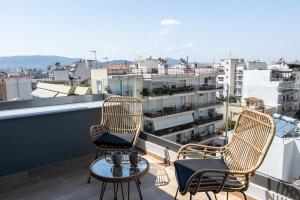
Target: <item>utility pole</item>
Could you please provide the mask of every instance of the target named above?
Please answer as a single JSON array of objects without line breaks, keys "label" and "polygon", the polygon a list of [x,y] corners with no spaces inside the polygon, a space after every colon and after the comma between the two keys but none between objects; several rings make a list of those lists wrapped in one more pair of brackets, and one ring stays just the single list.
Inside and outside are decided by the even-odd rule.
[{"label": "utility pole", "polygon": [[228,143],[228,117],[229,101],[229,85],[227,82],[226,86],[227,92],[226,90],[227,95],[226,100],[226,105],[225,110],[226,108],[225,121],[225,145],[229,144]]}]

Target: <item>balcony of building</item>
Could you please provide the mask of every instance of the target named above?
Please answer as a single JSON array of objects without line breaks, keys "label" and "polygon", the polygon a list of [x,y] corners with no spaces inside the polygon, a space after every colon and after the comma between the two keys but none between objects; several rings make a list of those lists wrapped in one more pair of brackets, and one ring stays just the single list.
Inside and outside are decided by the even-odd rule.
[{"label": "balcony of building", "polygon": [[[92,95],[88,96],[75,96],[13,102],[1,103],[0,112],[0,125],[1,129],[0,152],[1,163],[0,168],[0,199],[39,200],[43,199],[56,200],[76,200],[83,199],[94,200],[99,199],[101,185],[99,181],[92,179],[90,184],[86,183],[89,172],[89,166],[94,156],[95,151],[89,141],[89,129],[91,125],[100,123],[101,117],[101,108],[104,95]],[[150,162],[150,169],[148,174],[141,179],[141,189],[144,199],[154,199],[169,200],[173,199],[177,188],[176,180],[172,163],[176,158],[176,153],[181,145],[142,131],[139,136],[137,147],[142,155]],[[250,178],[250,186],[246,193],[249,199],[299,199],[299,190],[296,186],[258,172]],[[214,195],[210,193],[198,193],[193,199],[214,199]],[[113,185],[108,185],[104,198],[106,200],[113,198]],[[232,200],[243,198],[239,193],[231,193],[228,198]],[[131,186],[131,199],[138,199],[137,190]],[[226,199],[226,193],[217,193],[217,199]],[[179,200],[189,199],[189,195],[184,196],[178,195]],[[124,194],[128,189],[124,187]]]},{"label": "balcony of building", "polygon": [[145,111],[144,114],[144,116],[146,120],[150,120],[155,118],[159,118],[159,120],[160,120],[165,117],[173,117],[178,115],[179,114],[185,114],[194,112],[196,110],[202,109],[200,110],[208,109],[223,105],[223,102],[218,101],[216,102],[207,103],[197,104],[186,104],[180,107],[173,106],[167,107],[163,107],[162,110]]},{"label": "balcony of building", "polygon": [[[174,126],[175,123],[171,123],[163,122],[165,126],[165,127],[160,125],[162,121],[153,121],[152,123],[146,124],[144,126],[144,131],[157,136],[171,135],[170,134],[174,135],[193,130],[198,127],[205,126],[207,126],[223,119],[223,115],[221,114],[211,114],[208,116],[204,117],[200,117],[197,119],[193,119],[192,115],[191,115],[187,117],[182,116],[182,119],[178,119],[180,120],[182,124],[177,126]],[[175,120],[171,118],[169,121],[171,122]]]},{"label": "balcony of building", "polygon": [[271,80],[269,81],[285,82],[295,82],[296,79],[295,75],[292,71],[288,70],[289,71],[272,70],[271,75]]},{"label": "balcony of building", "polygon": [[141,77],[145,79],[156,79],[175,78],[184,78],[198,76],[206,76],[213,77],[217,75],[217,70],[212,68],[132,68],[134,69],[130,69],[128,75]]},{"label": "balcony of building", "polygon": [[287,96],[283,95],[285,96],[279,96],[278,100],[278,104],[280,105],[285,104],[289,104],[294,102],[297,100],[292,96]]},{"label": "balcony of building", "polygon": [[143,88],[143,91],[139,94],[143,95],[144,99],[151,100],[168,98],[173,97],[177,97],[189,95],[201,94],[210,92],[214,92],[219,91],[223,89],[223,85],[207,84],[201,84],[198,86],[193,86],[191,85],[187,86],[183,86],[177,87],[179,86],[170,86],[172,87],[166,86],[154,88],[153,89]]}]

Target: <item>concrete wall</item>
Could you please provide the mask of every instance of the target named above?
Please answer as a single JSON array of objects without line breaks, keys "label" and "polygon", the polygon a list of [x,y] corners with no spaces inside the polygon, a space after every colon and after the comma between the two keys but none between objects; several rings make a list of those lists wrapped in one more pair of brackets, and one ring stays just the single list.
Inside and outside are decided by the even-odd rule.
[{"label": "concrete wall", "polygon": [[255,97],[259,98],[263,100],[265,105],[277,107],[278,99],[278,89],[279,82],[275,82],[275,81],[271,82],[270,79],[270,75],[271,71],[269,70],[244,70],[243,75],[243,88],[242,95],[243,93],[242,99],[249,97]]},{"label": "concrete wall", "polygon": [[[264,161],[260,168],[257,171],[279,179],[283,179],[283,175],[284,155],[285,155],[284,150],[283,140],[280,138],[275,136],[275,137],[272,143]],[[276,163],[274,163],[274,160],[276,160]]]},{"label": "concrete wall", "polygon": [[31,79],[28,77],[11,77],[7,79],[6,80],[6,94],[7,100],[11,100],[15,98],[19,98],[24,100],[28,99],[32,99],[32,95],[31,94],[32,90]]},{"label": "concrete wall", "polygon": [[89,129],[91,125],[100,123],[101,109],[97,108],[95,109],[90,109],[50,114],[43,114],[36,116],[26,117],[4,120],[0,120],[0,125],[1,129],[0,136],[0,156],[1,160],[0,171],[0,176],[26,170],[37,167],[75,158],[92,153],[94,151],[89,142]]},{"label": "concrete wall", "polygon": [[56,70],[54,71],[53,72],[53,76],[55,81],[69,81],[69,71],[67,70]]},{"label": "concrete wall", "polygon": [[94,94],[101,93],[105,92],[105,88],[107,87],[107,70],[105,69],[91,69],[91,81],[92,93]]}]

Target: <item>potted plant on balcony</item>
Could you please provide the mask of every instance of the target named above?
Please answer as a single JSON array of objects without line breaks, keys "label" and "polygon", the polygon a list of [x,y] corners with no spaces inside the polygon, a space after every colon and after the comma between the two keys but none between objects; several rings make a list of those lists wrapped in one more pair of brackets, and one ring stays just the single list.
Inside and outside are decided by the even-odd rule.
[{"label": "potted plant on balcony", "polygon": [[148,88],[143,88],[143,89],[141,93],[143,96],[149,96],[150,94]]}]

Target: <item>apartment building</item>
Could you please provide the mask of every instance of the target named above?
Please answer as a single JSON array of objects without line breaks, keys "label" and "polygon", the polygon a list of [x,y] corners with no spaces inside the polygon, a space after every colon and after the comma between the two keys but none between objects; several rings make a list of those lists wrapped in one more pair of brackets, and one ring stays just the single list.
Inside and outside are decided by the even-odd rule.
[{"label": "apartment building", "polygon": [[32,99],[31,93],[32,89],[32,87],[31,80],[29,76],[13,74],[9,74],[0,77],[0,101],[19,100],[23,100]]},{"label": "apartment building", "polygon": [[230,59],[224,59],[219,62],[220,63],[215,63],[214,62],[213,67],[218,69],[217,83],[222,85],[225,89],[224,91],[220,91],[219,95],[227,96],[227,84],[228,86],[228,90],[229,96],[234,96],[240,99],[242,98],[243,76],[243,71],[246,70],[263,69],[267,69],[267,66],[265,62],[257,61],[259,60],[251,61],[246,61],[242,58],[239,59],[235,58],[228,58]]},{"label": "apartment building", "polygon": [[216,92],[222,90],[222,87],[217,87],[216,82],[217,70],[212,68],[168,68],[161,59],[149,59],[138,62],[129,69],[127,74],[109,74],[107,69],[93,69],[91,72],[92,87],[93,93],[105,92],[109,91],[111,94],[130,96],[136,96],[143,99],[144,121],[144,130],[150,133],[174,142],[183,143],[190,141],[201,141],[204,137],[208,137],[215,134],[215,124],[222,119],[222,115],[216,112],[216,108],[224,104],[216,100]]},{"label": "apartment building", "polygon": [[123,75],[128,74],[128,69],[130,69],[126,66],[121,65],[118,65],[114,66],[110,66],[99,68],[91,69],[91,86],[93,94],[100,93],[103,91],[109,92],[108,79],[110,77],[113,75]]},{"label": "apartment building", "polygon": [[69,70],[72,81],[73,79],[72,84],[75,85],[81,85],[88,86],[90,85],[91,73],[91,69],[96,66],[96,62],[95,60],[91,60],[83,59],[85,60],[80,60],[76,62],[75,62],[70,66]]},{"label": "apartment building", "polygon": [[277,113],[288,115],[292,115],[299,109],[298,96],[297,98],[298,90],[295,88],[297,81],[295,80],[299,78],[299,73],[294,72],[290,69],[273,70],[270,69],[266,70],[244,70],[243,75],[243,99],[250,97],[258,97],[263,100],[265,105],[275,107]]}]

